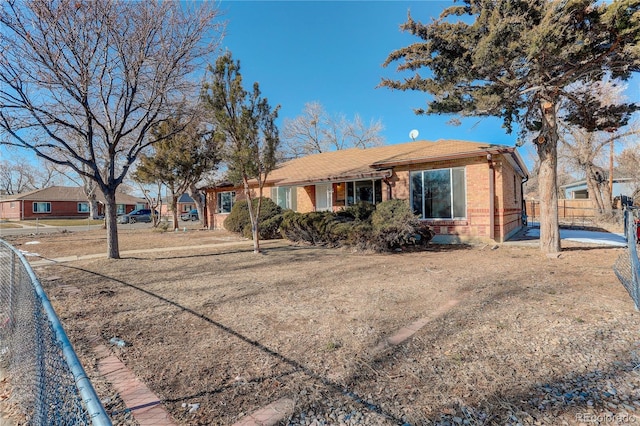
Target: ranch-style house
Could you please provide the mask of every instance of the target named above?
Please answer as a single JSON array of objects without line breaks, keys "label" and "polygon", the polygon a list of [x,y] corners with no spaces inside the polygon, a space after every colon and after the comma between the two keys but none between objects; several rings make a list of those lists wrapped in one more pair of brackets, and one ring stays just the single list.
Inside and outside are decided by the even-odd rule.
[{"label": "ranch-style house", "polygon": [[[302,212],[338,210],[363,200],[374,204],[391,199],[407,200],[418,217],[430,225],[436,234],[435,242],[459,242],[473,240],[505,241],[522,228],[524,208],[522,184],[528,179],[528,171],[516,148],[502,145],[455,140],[421,141],[363,149],[357,148],[320,153],[284,162],[268,175],[263,194],[284,208]],[[221,228],[235,201],[245,198],[243,188],[226,183],[206,188],[207,204],[207,226],[212,229]],[[252,190],[257,197],[257,184]]]}]

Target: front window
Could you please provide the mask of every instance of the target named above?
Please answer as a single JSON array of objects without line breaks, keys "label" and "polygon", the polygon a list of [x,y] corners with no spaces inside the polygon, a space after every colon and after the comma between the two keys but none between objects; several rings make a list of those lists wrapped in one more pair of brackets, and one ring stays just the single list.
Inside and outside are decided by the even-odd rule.
[{"label": "front window", "polygon": [[235,191],[229,191],[227,192],[221,192],[217,194],[217,213],[230,213],[232,208],[235,201]]},{"label": "front window", "polygon": [[296,210],[297,206],[297,192],[296,187],[275,187],[271,189],[271,197],[273,201],[283,209],[287,209]]},{"label": "front window", "polygon": [[372,204],[376,204],[382,201],[382,181],[378,179],[379,180],[369,180],[349,182],[347,184],[347,205],[353,205],[361,201],[365,201]]},{"label": "front window", "polygon": [[464,168],[452,168],[448,169],[440,169],[411,172],[411,204],[414,213],[423,219],[450,219],[466,217],[466,191],[465,172]]},{"label": "front window", "polygon": [[77,206],[77,209],[78,213],[89,213],[89,203],[85,202],[79,202]]},{"label": "front window", "polygon": [[49,202],[34,202],[33,205],[33,213],[50,213],[51,211],[51,203]]},{"label": "front window", "polygon": [[116,214],[118,215],[125,214],[126,212],[126,205],[122,204],[117,204],[116,209]]}]

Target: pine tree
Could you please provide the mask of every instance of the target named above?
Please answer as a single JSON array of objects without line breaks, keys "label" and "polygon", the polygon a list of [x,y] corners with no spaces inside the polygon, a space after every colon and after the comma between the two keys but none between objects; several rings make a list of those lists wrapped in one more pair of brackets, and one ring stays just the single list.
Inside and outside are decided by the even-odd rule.
[{"label": "pine tree", "polygon": [[[235,183],[243,186],[248,202],[255,253],[260,253],[258,221],[261,206],[264,184],[270,172],[276,168],[277,151],[280,144],[279,133],[275,123],[279,106],[272,109],[267,99],[262,97],[258,83],[254,83],[252,91],[245,91],[243,84],[239,61],[234,61],[230,52],[217,59],[215,67],[208,67],[212,75],[211,82],[204,84],[202,98],[210,113],[213,123],[225,137],[224,159],[228,169],[228,177]],[[258,190],[257,202],[251,202],[255,197],[252,186],[257,186]]]},{"label": "pine tree", "polygon": [[[593,131],[624,126],[635,106],[631,104],[618,105],[614,109],[592,94],[585,92],[576,94],[572,90],[576,83],[587,84],[607,77],[625,80],[640,69],[640,0],[617,0],[609,4],[591,0],[463,0],[461,4],[445,9],[440,18],[428,24],[417,22],[409,15],[402,29],[423,40],[390,53],[385,66],[399,61],[398,70],[416,72],[412,77],[402,80],[383,79],[381,86],[401,90],[419,90],[433,95],[426,109],[415,110],[419,114],[458,114],[464,116],[494,116],[502,119],[504,127],[509,134],[517,126],[523,138],[531,134],[539,159],[539,179],[541,203],[541,250],[546,253],[557,253],[560,249],[556,186],[557,170],[558,119],[562,118],[572,124]],[[423,78],[417,70],[428,69],[429,75]]]}]

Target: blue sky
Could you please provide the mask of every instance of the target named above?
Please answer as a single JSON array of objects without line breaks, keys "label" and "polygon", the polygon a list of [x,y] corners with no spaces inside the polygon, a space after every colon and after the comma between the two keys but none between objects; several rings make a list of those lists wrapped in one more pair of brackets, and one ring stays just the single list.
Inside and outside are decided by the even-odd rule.
[{"label": "blue sky", "polygon": [[376,87],[383,77],[397,78],[403,76],[395,71],[395,64],[383,69],[382,64],[393,50],[409,45],[419,39],[399,30],[400,25],[405,22],[409,8],[414,18],[426,23],[452,3],[447,1],[231,1],[221,0],[220,7],[227,22],[227,31],[223,44],[241,64],[241,71],[247,87],[255,81],[259,82],[262,93],[268,98],[271,105],[280,104],[280,125],[285,117],[292,118],[302,114],[305,103],[316,101],[322,104],[329,114],[344,114],[350,119],[358,113],[365,122],[381,119],[385,128],[383,132],[387,145],[410,141],[409,133],[413,128],[419,131],[419,139],[453,138],[511,145],[515,144],[516,134],[506,135],[499,120],[474,118],[465,120],[462,125],[457,127],[445,124],[452,116],[416,116],[412,109],[426,106],[427,94],[420,92],[402,92]]},{"label": "blue sky", "polygon": [[[439,15],[443,9],[452,4],[450,0],[394,1],[262,1],[220,0],[218,4],[228,25],[222,48],[233,52],[233,57],[241,62],[241,69],[247,88],[255,81],[259,82],[262,91],[272,105],[281,104],[279,124],[281,128],[284,118],[293,118],[301,114],[306,102],[320,102],[329,114],[343,114],[350,119],[358,113],[364,121],[381,120],[385,128],[383,135],[388,145],[410,141],[409,133],[413,128],[419,131],[419,139],[433,140],[447,138],[496,143],[514,146],[517,134],[507,135],[501,125],[501,121],[494,118],[468,118],[458,127],[446,124],[452,116],[416,116],[412,109],[426,106],[428,95],[422,92],[392,91],[386,88],[376,88],[382,77],[402,78],[393,65],[383,69],[382,64],[392,51],[420,40],[399,30],[400,25],[406,21],[408,9],[416,20],[427,22]],[[525,144],[520,153],[530,167],[535,156],[530,144]],[[640,99],[640,78],[631,81],[629,94],[632,99]],[[30,156],[29,152],[21,151],[19,156]]]},{"label": "blue sky", "polygon": [[[358,113],[364,121],[381,120],[386,128],[383,132],[387,145],[410,141],[409,133],[413,128],[419,131],[419,139],[434,140],[442,138],[452,138],[514,146],[517,133],[507,134],[501,126],[501,120],[493,118],[467,118],[458,127],[446,124],[453,116],[416,116],[412,109],[426,106],[428,95],[422,92],[402,92],[376,87],[384,76],[397,79],[403,76],[395,70],[395,63],[384,69],[381,65],[392,51],[421,40],[399,30],[400,25],[406,21],[408,9],[415,20],[428,23],[454,2],[447,0],[399,1],[263,1],[221,0],[220,7],[227,22],[227,32],[222,45],[241,61],[241,71],[247,87],[255,81],[259,82],[263,95],[267,97],[271,105],[281,104],[279,127],[285,118],[293,118],[302,114],[305,103],[316,101],[322,104],[329,114],[343,114],[350,119]],[[519,151],[530,168],[536,155],[534,149],[528,143]],[[629,84],[630,99],[640,99],[640,78],[635,77]]]}]

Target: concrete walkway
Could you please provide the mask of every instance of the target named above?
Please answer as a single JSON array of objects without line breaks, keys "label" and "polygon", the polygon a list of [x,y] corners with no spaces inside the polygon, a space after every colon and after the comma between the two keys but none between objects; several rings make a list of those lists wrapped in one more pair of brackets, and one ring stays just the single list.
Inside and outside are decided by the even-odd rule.
[{"label": "concrete walkway", "polygon": [[[560,228],[560,238],[563,240],[591,244],[618,247],[626,247],[627,243],[623,234],[600,231],[594,231],[574,229],[568,229]],[[528,227],[523,229],[503,244],[512,245],[539,245],[540,227]]]}]

